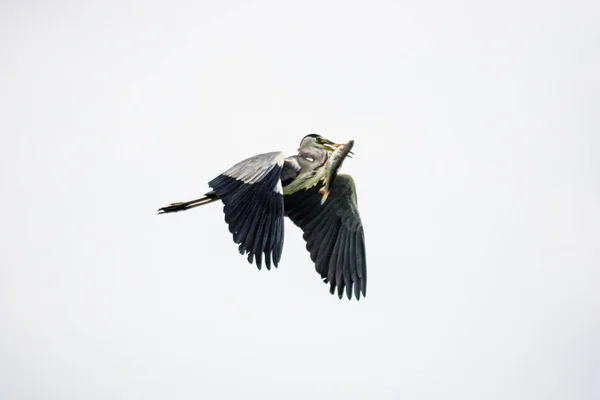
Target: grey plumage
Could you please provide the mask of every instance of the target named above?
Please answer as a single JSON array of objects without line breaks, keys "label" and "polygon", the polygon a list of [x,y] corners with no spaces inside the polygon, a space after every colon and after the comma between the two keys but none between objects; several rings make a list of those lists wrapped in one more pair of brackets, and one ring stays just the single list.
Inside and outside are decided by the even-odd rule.
[{"label": "grey plumage", "polygon": [[213,190],[200,199],[171,204],[158,210],[160,214],[185,210],[218,200],[222,200],[226,223],[241,254],[247,255],[248,261],[261,269],[263,261],[266,267],[277,266],[281,259],[284,237],[283,217],[287,216],[303,230],[303,237],[317,271],[325,282],[330,284],[330,292],[342,297],[344,290],[349,300],[353,294],[357,300],[366,295],[366,262],[364,232],[358,211],[354,181],[349,175],[340,175],[332,182],[328,199],[322,205],[319,191],[323,185],[328,157],[338,145],[318,135],[312,134],[302,139],[297,155],[285,158],[282,152],[267,153],[244,159],[208,183]]}]

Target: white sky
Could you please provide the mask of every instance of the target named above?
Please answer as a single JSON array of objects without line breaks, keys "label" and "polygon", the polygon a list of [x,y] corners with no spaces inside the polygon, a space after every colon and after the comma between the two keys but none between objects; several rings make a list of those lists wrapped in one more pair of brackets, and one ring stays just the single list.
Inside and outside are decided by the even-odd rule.
[{"label": "white sky", "polygon": [[[512,1],[228,2],[50,2],[4,1],[0,7],[0,182],[2,188],[0,238],[0,399],[335,399],[600,399],[600,78],[600,3],[593,1]],[[318,278],[297,228],[288,221],[283,258],[278,271],[258,271],[236,252],[218,204],[175,215],[156,216],[157,207],[204,194],[209,180],[242,158],[278,149],[293,155],[302,137],[314,131],[336,141],[355,139],[355,157],[343,166],[357,181],[360,210],[366,231],[369,278],[368,297],[362,302],[339,301]]]}]

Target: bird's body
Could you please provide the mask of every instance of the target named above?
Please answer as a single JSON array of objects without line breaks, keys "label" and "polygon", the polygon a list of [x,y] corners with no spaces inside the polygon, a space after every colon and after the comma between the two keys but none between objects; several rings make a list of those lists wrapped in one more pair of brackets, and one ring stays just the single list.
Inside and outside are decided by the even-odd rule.
[{"label": "bird's body", "polygon": [[328,174],[326,163],[337,145],[313,133],[303,138],[297,155],[285,158],[282,152],[266,153],[252,157],[240,162],[208,183],[213,190],[201,198],[187,202],[174,203],[159,210],[159,214],[180,211],[219,200],[223,202],[225,219],[241,254],[247,254],[249,263],[255,263],[260,270],[263,261],[269,270],[272,262],[276,267],[281,258],[284,236],[283,216],[287,216],[304,231],[304,238],[317,270],[325,282],[329,282],[331,294],[336,290],[341,299],[345,287],[348,298],[352,297],[352,288],[356,299],[366,295],[366,263],[363,227],[358,213],[354,181],[349,175],[339,175],[330,183],[330,197],[322,205],[320,192],[325,178]]}]

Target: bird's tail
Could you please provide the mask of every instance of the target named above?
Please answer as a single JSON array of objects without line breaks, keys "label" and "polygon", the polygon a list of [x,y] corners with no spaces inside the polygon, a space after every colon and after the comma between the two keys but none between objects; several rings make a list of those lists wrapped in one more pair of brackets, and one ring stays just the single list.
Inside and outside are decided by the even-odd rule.
[{"label": "bird's tail", "polygon": [[158,214],[168,213],[181,211],[186,210],[199,206],[213,202],[219,199],[215,191],[207,192],[204,197],[197,199],[185,202],[180,202],[172,203],[167,206],[158,209]]}]

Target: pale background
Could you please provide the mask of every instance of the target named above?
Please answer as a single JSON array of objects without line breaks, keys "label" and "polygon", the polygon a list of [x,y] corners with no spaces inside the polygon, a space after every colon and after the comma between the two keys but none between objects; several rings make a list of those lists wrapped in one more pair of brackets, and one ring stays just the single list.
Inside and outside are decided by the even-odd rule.
[{"label": "pale background", "polygon": [[[2,1],[0,8],[0,163],[1,167],[0,276],[0,399],[338,399],[600,399],[600,4],[596,1],[544,1],[486,1],[120,2]],[[244,157],[279,149],[293,155],[302,137],[313,131],[338,142],[355,138],[355,158],[346,162],[343,169],[355,176],[367,242],[369,281],[367,298],[357,303],[331,297],[312,266],[299,231],[288,222],[283,258],[278,271],[258,271],[236,252],[218,204],[175,215],[156,216],[157,207],[204,194],[209,180]]]}]

